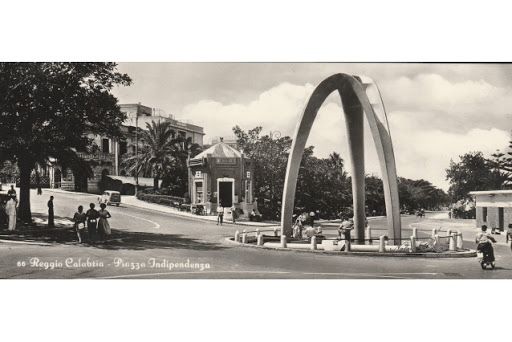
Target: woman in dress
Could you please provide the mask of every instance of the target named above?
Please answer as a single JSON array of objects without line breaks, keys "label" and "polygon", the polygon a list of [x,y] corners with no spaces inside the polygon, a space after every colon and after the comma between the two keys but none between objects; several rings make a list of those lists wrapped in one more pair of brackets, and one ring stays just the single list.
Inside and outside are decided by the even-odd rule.
[{"label": "woman in dress", "polygon": [[111,229],[109,224],[108,219],[111,218],[111,214],[106,210],[106,204],[102,203],[100,206],[99,214],[98,229],[102,240],[111,235]]},{"label": "woman in dress", "polygon": [[8,216],[8,230],[13,232],[16,228],[16,218],[17,202],[14,197],[12,197],[7,201],[6,208],[6,213]]}]

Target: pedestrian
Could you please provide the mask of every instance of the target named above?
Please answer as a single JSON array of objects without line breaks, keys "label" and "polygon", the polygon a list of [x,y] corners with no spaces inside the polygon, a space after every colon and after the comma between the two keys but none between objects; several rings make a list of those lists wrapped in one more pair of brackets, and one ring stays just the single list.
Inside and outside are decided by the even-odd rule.
[{"label": "pedestrian", "polygon": [[93,243],[96,241],[96,236],[98,221],[99,215],[97,210],[95,210],[95,205],[94,203],[90,203],[90,208],[86,213],[87,228],[90,242]]},{"label": "pedestrian", "polygon": [[218,207],[217,210],[217,225],[221,225],[223,224],[224,208],[222,207]]},{"label": "pedestrian", "polygon": [[98,225],[98,232],[102,241],[104,241],[107,237],[111,235],[111,229],[108,220],[110,217],[111,219],[111,215],[106,208],[107,205],[105,203],[101,203],[100,205],[100,209],[98,212],[99,216]]},{"label": "pedestrian", "polygon": [[16,215],[17,203],[14,197],[10,197],[6,205],[6,213],[8,216],[8,230],[13,232],[16,228]]},{"label": "pedestrian", "polygon": [[348,218],[344,217],[342,217],[340,225],[337,230],[338,230],[338,238],[343,240],[344,236],[345,229],[351,226],[351,223]]},{"label": "pedestrian", "polygon": [[298,216],[295,221],[294,228],[294,237],[300,239],[304,238],[303,237],[303,225],[302,216]]},{"label": "pedestrian", "polygon": [[37,195],[42,195],[42,191],[40,181],[40,176],[39,172],[36,171],[36,177],[37,191]]},{"label": "pedestrian", "polygon": [[85,227],[86,215],[83,211],[83,207],[81,204],[79,207],[78,205],[78,210],[74,215],[73,219],[75,231],[76,231],[79,243],[83,243],[85,239]]},{"label": "pedestrian", "polygon": [[344,220],[341,224],[338,229],[339,238],[344,240],[344,245],[342,249],[346,251],[350,251],[351,237],[351,232],[354,228],[354,224],[353,219],[348,219],[350,220]]},{"label": "pedestrian", "polygon": [[234,225],[236,222],[237,217],[238,219],[238,215],[236,211],[236,207],[234,205],[231,209],[232,215],[232,221]]},{"label": "pedestrian", "polygon": [[11,185],[10,191],[9,189],[7,193],[8,197],[13,198],[16,202],[17,200],[17,195],[16,191],[14,187],[14,185]]},{"label": "pedestrian", "polygon": [[47,204],[48,208],[48,227],[50,228],[54,227],[54,205],[53,201],[54,197],[50,195],[50,199]]},{"label": "pedestrian", "polygon": [[309,214],[309,218],[312,229],[314,226],[314,222],[316,217],[315,217],[316,215],[314,211],[311,211]]},{"label": "pedestrian", "polygon": [[506,241],[507,243],[512,240],[512,224],[509,224],[508,227],[506,234]]}]

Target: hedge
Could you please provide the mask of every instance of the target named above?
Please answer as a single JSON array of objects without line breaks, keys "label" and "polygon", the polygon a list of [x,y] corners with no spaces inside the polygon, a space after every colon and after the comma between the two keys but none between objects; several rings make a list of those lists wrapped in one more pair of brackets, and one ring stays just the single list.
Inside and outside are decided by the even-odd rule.
[{"label": "hedge", "polygon": [[179,208],[181,205],[185,200],[184,198],[173,196],[159,195],[143,193],[144,192],[138,192],[137,194],[137,198],[139,199],[147,202],[160,204],[169,206],[177,208]]}]

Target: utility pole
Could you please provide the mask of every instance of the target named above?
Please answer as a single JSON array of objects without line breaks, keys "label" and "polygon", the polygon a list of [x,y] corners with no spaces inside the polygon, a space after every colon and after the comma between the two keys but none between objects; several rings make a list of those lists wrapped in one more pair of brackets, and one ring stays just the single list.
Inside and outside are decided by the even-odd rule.
[{"label": "utility pole", "polygon": [[136,160],[135,179],[135,196],[137,196],[139,183],[138,175],[139,171],[138,151],[139,144],[138,139],[138,125],[139,107],[141,103],[139,102],[136,112],[136,120],[135,118],[136,124],[136,128],[135,133],[136,141],[135,152]]}]

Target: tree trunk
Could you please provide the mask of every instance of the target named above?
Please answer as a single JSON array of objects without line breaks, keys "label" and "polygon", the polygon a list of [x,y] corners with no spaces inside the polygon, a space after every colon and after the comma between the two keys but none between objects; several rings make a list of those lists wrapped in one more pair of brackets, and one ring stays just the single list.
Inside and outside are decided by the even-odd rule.
[{"label": "tree trunk", "polygon": [[31,222],[31,217],[30,194],[30,176],[32,169],[32,164],[29,160],[23,159],[19,159],[20,179],[20,200],[18,212],[19,217],[22,222]]}]

